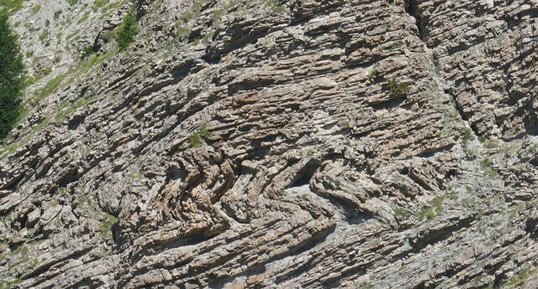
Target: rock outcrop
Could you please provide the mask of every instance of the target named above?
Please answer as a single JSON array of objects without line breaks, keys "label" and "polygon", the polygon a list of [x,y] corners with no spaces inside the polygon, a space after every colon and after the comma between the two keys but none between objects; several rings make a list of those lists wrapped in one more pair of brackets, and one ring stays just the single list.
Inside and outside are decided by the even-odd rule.
[{"label": "rock outcrop", "polygon": [[[534,0],[495,1],[277,0],[166,0],[136,2],[141,32],[129,49],[118,53],[104,35],[115,28],[130,5],[115,1],[110,16],[89,24],[90,44],[101,43],[90,61],[77,62],[79,50],[73,48],[59,72],[65,79],[54,93],[44,96],[39,82],[28,89],[41,97],[13,133],[13,139],[4,145],[0,169],[0,283],[15,288],[498,288],[538,288],[538,173],[538,86],[538,2]],[[38,0],[30,0],[13,18],[23,17]],[[42,2],[45,12],[58,3]]]}]

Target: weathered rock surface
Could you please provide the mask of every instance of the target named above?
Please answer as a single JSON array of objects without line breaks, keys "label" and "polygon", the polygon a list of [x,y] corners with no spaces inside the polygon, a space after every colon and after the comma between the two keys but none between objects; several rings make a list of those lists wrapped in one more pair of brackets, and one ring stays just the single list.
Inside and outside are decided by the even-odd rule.
[{"label": "weathered rock surface", "polygon": [[[538,228],[537,191],[538,113],[538,2],[534,0],[494,1],[461,0],[457,1],[314,0],[268,1],[166,0],[137,2],[141,33],[130,49],[110,56],[92,68],[74,75],[53,94],[40,101],[13,133],[14,139],[6,144],[0,166],[0,281],[14,288],[497,288],[536,288],[538,284]],[[95,22],[90,31],[112,30],[120,20]],[[35,1],[31,0],[14,17],[26,14]],[[121,15],[129,8],[118,4],[112,15]],[[100,53],[110,53],[111,47],[104,45]],[[90,34],[98,42],[100,33]]]}]

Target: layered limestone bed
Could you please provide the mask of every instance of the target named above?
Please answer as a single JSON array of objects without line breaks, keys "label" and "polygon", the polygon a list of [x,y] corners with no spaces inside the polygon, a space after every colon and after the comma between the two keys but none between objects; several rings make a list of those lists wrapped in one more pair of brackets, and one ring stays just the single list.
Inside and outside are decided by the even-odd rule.
[{"label": "layered limestone bed", "polygon": [[[60,8],[66,24],[50,26],[64,35],[47,45],[64,48],[59,61],[46,64],[51,74],[28,88],[31,108],[2,149],[0,165],[0,288],[506,288],[538,288],[538,156],[538,0],[461,0],[457,1],[317,0],[163,0],[134,2],[141,32],[129,48],[118,53],[109,36],[130,6],[126,1],[110,1],[86,14],[94,1],[28,1],[13,15],[12,22],[24,22],[35,9],[38,28]],[[48,50],[23,37],[37,37],[30,26],[18,25],[23,51]],[[77,52],[89,43],[96,52],[89,60],[81,60]],[[75,26],[83,36],[67,38]],[[42,64],[30,69],[39,73]]]}]

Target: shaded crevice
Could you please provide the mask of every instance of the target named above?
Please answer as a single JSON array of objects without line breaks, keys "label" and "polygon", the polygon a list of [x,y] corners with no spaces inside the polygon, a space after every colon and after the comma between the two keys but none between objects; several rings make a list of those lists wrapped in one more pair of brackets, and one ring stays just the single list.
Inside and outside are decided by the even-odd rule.
[{"label": "shaded crevice", "polygon": [[312,178],[314,174],[318,169],[321,163],[317,160],[312,159],[298,172],[292,181],[292,184],[288,187],[298,187],[306,185],[309,185]]},{"label": "shaded crevice", "polygon": [[536,218],[529,218],[526,222],[526,226],[525,230],[530,236],[532,238],[536,240],[538,239],[538,217]]},{"label": "shaded crevice", "polygon": [[478,129],[469,122],[469,118],[468,114],[464,111],[463,107],[458,101],[453,93],[453,92],[446,88],[443,92],[449,96],[451,104],[458,114],[462,120],[466,122],[476,137],[480,136]]},{"label": "shaded crevice", "polygon": [[417,1],[415,0],[406,0],[405,3],[405,9],[406,13],[415,18],[418,31],[418,35],[419,37],[422,41],[426,41],[427,39],[427,31],[424,18],[422,16],[419,10]]},{"label": "shaded crevice", "polygon": [[468,217],[458,221],[450,225],[437,229],[431,229],[424,232],[414,240],[410,240],[410,243],[414,251],[415,252],[419,252],[423,249],[430,245],[440,242],[447,239],[451,237],[453,233],[463,228],[469,227],[471,223],[475,220],[475,216],[468,216]]}]

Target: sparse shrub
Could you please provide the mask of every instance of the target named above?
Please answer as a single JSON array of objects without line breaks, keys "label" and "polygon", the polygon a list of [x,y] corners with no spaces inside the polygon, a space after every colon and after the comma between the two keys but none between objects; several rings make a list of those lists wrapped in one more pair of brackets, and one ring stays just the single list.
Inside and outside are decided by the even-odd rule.
[{"label": "sparse shrub", "polygon": [[201,146],[202,143],[201,140],[200,136],[198,132],[193,132],[195,133],[192,133],[189,139],[190,143],[192,148],[196,148]]},{"label": "sparse shrub", "polygon": [[428,207],[423,208],[419,213],[418,216],[420,220],[425,220],[423,219],[432,220],[437,216],[443,211],[443,207],[444,197],[437,197],[432,201],[432,205]]},{"label": "sparse shrub", "polygon": [[462,132],[461,140],[462,140],[463,147],[467,147],[467,146],[469,143],[473,138],[473,132],[468,128],[464,128]]},{"label": "sparse shrub", "polygon": [[374,69],[371,70],[368,76],[368,78],[371,83],[375,82],[379,75],[378,70],[374,68]]},{"label": "sparse shrub", "polygon": [[497,178],[499,175],[499,173],[495,170],[493,166],[493,163],[490,159],[486,158],[485,158],[480,161],[480,165],[485,175],[493,179],[493,178]]},{"label": "sparse shrub", "polygon": [[500,80],[502,81],[499,81],[497,86],[502,92],[506,91],[506,82],[504,80]]},{"label": "sparse shrub", "polygon": [[406,95],[409,91],[409,85],[405,83],[401,83],[393,79],[394,80],[389,80],[388,84],[387,85],[389,92],[389,94],[393,97],[401,97]]},{"label": "sparse shrub", "polygon": [[120,49],[123,50],[127,48],[134,40],[139,31],[138,25],[136,17],[136,12],[133,7],[125,16],[120,27],[116,37],[116,40]]},{"label": "sparse shrub", "polygon": [[97,50],[94,45],[89,45],[85,47],[84,47],[81,52],[81,58],[84,59],[91,55],[96,53],[97,51]]},{"label": "sparse shrub", "polygon": [[192,148],[196,148],[201,146],[202,144],[202,139],[206,139],[206,140],[211,137],[211,133],[208,129],[206,124],[204,124],[198,129],[194,132],[193,132],[189,138],[190,143]]},{"label": "sparse shrub", "polygon": [[0,139],[6,137],[9,132],[15,124],[18,119],[22,109],[20,102],[21,93],[24,86],[24,69],[16,35],[11,29],[9,25],[7,12],[2,10],[0,13],[0,98]]},{"label": "sparse shrub", "polygon": [[47,31],[44,31],[39,35],[39,39],[42,44],[42,45],[46,47],[50,45],[49,33]]},{"label": "sparse shrub", "polygon": [[400,218],[402,219],[406,219],[410,217],[412,214],[412,212],[406,209],[399,206],[395,206],[393,209],[395,215]]},{"label": "sparse shrub", "polygon": [[58,20],[61,14],[63,13],[62,10],[58,10],[54,12],[53,17],[54,20]]}]

